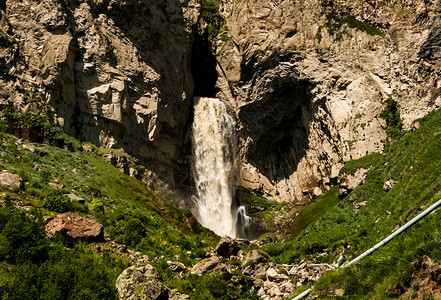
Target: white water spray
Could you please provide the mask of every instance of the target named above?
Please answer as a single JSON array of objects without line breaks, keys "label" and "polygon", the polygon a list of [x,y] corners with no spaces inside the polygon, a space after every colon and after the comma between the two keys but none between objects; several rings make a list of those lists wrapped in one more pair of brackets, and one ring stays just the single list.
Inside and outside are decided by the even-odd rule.
[{"label": "white water spray", "polygon": [[236,236],[236,213],[233,214],[232,207],[235,185],[235,175],[237,171],[236,165],[237,155],[237,144],[235,132],[235,122],[233,118],[228,115],[225,104],[217,98],[195,98],[194,112],[193,133],[193,171],[198,195],[196,201],[197,207],[197,211],[194,212],[201,224],[210,229],[220,236],[227,235],[234,237]]}]

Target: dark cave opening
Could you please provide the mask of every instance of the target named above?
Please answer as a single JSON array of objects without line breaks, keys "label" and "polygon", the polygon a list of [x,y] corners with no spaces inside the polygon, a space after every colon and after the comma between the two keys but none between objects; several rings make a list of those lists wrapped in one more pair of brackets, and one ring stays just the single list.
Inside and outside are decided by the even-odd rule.
[{"label": "dark cave opening", "polygon": [[268,95],[260,100],[243,107],[239,114],[245,128],[243,134],[251,138],[252,141],[249,146],[248,157],[248,161],[270,180],[277,181],[284,178],[288,178],[296,169],[300,161],[306,154],[308,147],[308,131],[312,108],[310,92],[310,82],[294,80],[291,82],[284,83],[279,87],[273,89],[277,92]]},{"label": "dark cave opening", "polygon": [[217,60],[215,56],[210,48],[210,43],[208,37],[208,32],[206,29],[203,34],[196,34],[193,44],[191,62],[190,66],[194,84],[194,89],[193,96],[215,97],[217,91],[215,87],[218,76],[216,69]]}]

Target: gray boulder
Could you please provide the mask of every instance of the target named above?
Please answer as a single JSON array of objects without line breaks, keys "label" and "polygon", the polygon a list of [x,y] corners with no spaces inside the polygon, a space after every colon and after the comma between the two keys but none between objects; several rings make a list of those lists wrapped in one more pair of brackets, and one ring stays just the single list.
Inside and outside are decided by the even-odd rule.
[{"label": "gray boulder", "polygon": [[123,271],[118,278],[116,283],[117,295],[118,299],[131,300],[154,300],[158,299],[181,300],[186,300],[190,298],[186,295],[174,289],[171,291],[161,279],[159,274],[153,266],[147,264],[141,267],[132,266]]},{"label": "gray boulder", "polygon": [[191,272],[194,274],[202,275],[209,274],[218,274],[222,276],[225,280],[229,280],[232,276],[227,266],[223,261],[223,257],[211,256],[213,257],[206,258],[202,260],[193,267]]},{"label": "gray boulder", "polygon": [[23,187],[23,183],[22,179],[19,175],[15,174],[12,174],[6,171],[2,171],[4,172],[0,173],[0,186],[5,186],[11,189],[17,188],[21,188]]}]

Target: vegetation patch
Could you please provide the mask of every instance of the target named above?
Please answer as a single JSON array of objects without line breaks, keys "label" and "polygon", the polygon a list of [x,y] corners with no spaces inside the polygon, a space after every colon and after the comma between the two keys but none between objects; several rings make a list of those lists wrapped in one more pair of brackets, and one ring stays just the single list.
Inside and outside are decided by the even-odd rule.
[{"label": "vegetation patch", "polygon": [[301,211],[297,217],[294,217],[294,219],[289,227],[289,235],[293,238],[300,234],[308,225],[317,220],[323,215],[330,209],[339,202],[338,191],[338,186],[333,186],[330,191],[323,195],[319,197],[309,204]]},{"label": "vegetation patch", "polygon": [[391,98],[389,98],[386,102],[386,106],[382,113],[381,112],[380,117],[384,119],[386,121],[386,125],[385,130],[389,138],[394,139],[399,138],[402,134],[402,128],[403,124],[400,115],[397,102]]},{"label": "vegetation patch", "polygon": [[340,174],[344,173],[350,175],[354,175],[356,171],[360,169],[360,168],[367,169],[372,168],[370,167],[375,167],[384,162],[383,155],[379,153],[373,153],[362,157],[358,159],[348,161],[340,171]]},{"label": "vegetation patch", "polygon": [[[201,0],[201,16],[203,20],[207,23],[207,28],[209,36],[209,40],[213,43],[216,39],[221,30],[224,21],[219,12],[219,0]],[[225,39],[228,37],[226,36],[223,38]]]},{"label": "vegetation patch", "polygon": [[[265,251],[277,261],[290,264],[305,261],[320,263],[333,263],[341,256],[340,265],[354,258],[373,246],[435,202],[441,198],[441,171],[438,167],[441,163],[441,110],[429,114],[420,120],[420,128],[412,132],[406,132],[387,148],[384,155],[375,154],[349,163],[342,171],[349,173],[360,167],[370,166],[364,184],[357,187],[350,194],[328,210],[318,219],[312,222],[294,239],[286,243],[275,243],[264,246]],[[440,212],[436,211],[424,219],[386,245],[358,263],[346,268],[327,273],[316,283],[314,291],[320,297],[324,295],[357,299],[388,299],[394,294],[401,294],[412,288],[409,280],[403,277],[420,260],[425,254],[438,264],[441,260],[441,229],[439,219]],[[397,183],[388,191],[383,189],[384,182],[391,179]],[[366,204],[355,210],[353,202]],[[407,282],[397,292],[393,290],[402,282]]]},{"label": "vegetation patch", "polygon": [[378,35],[379,36],[384,37],[385,33],[379,29],[373,26],[363,22],[357,20],[354,16],[348,15],[344,17],[340,17],[335,15],[327,15],[327,21],[324,26],[327,28],[330,35],[335,36],[340,40],[342,36],[341,28],[345,25],[351,28],[358,29],[356,30],[362,31],[372,36]]}]

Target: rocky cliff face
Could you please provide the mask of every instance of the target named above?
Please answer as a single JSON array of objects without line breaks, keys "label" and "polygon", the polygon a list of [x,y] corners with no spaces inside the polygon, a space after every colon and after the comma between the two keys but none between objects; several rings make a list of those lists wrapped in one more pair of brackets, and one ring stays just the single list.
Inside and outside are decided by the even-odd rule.
[{"label": "rocky cliff face", "polygon": [[[191,101],[194,89],[192,70],[196,81],[217,81],[218,96],[226,101],[238,121],[241,164],[241,186],[279,200],[308,199],[325,191],[336,181],[339,169],[346,160],[381,150],[387,137],[384,130],[385,122],[380,116],[389,97],[397,101],[406,129],[412,128],[412,121],[441,105],[440,59],[441,55],[441,5],[439,0],[388,1],[346,0],[270,0],[221,0],[221,11],[225,24],[216,44],[217,64],[209,54],[208,46],[201,37],[197,47],[192,48],[200,13],[200,4],[197,0],[139,1],[94,0],[2,0],[0,4],[1,21],[0,26],[0,99],[11,102],[23,111],[45,112],[68,132],[82,139],[117,148],[123,148],[163,174],[171,174],[176,166],[187,162],[185,154],[187,132],[191,118]],[[194,93],[211,93],[210,89],[198,84]]]},{"label": "rocky cliff face", "polygon": [[102,0],[78,1],[51,0],[37,1],[6,0],[1,2],[1,70],[0,79],[2,99],[11,101],[18,109],[40,113],[43,109],[52,116],[55,122],[71,134],[94,143],[123,149],[158,166],[164,166],[179,162],[182,148],[193,90],[193,83],[190,70],[191,48],[196,24],[198,20],[200,6],[196,0],[144,1],[124,1]]},{"label": "rocky cliff face", "polygon": [[218,41],[218,55],[223,77],[217,81],[223,91],[217,95],[228,101],[240,123],[240,143],[242,163],[241,174],[243,186],[281,200],[307,199],[328,189],[344,161],[382,150],[386,136],[384,131],[385,121],[379,116],[385,107],[385,99],[392,98],[397,102],[406,128],[411,128],[412,122],[440,105],[440,16],[440,1],[314,1],[276,0],[270,1],[250,0],[246,1],[224,0],[222,7],[228,37]]}]

